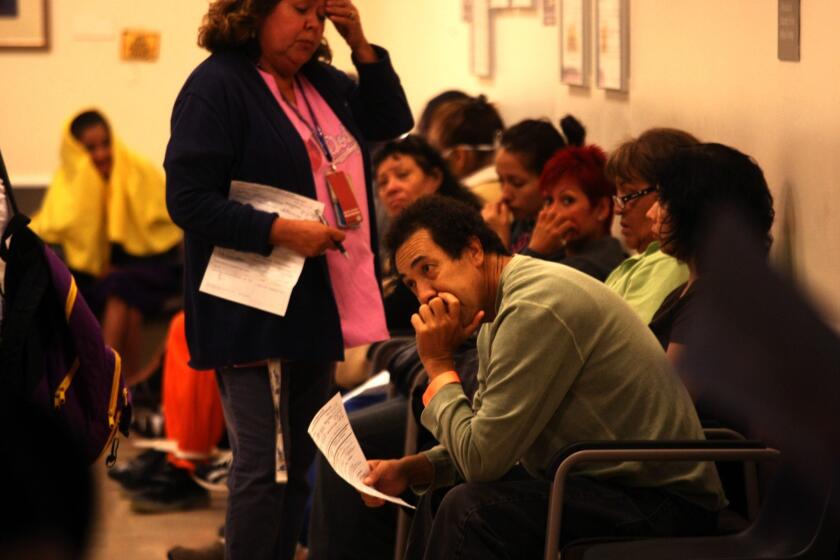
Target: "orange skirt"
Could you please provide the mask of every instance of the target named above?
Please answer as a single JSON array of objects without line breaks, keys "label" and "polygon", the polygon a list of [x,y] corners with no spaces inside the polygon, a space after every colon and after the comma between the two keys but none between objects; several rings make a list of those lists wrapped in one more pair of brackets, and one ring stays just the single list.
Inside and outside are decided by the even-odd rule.
[{"label": "orange skirt", "polygon": [[193,470],[196,462],[201,462],[209,458],[221,438],[224,428],[224,417],[214,370],[194,370],[188,364],[190,356],[186,341],[184,313],[182,310],[173,318],[170,324],[163,367],[162,396],[166,438],[176,441],[176,450],[168,459],[177,467]]}]

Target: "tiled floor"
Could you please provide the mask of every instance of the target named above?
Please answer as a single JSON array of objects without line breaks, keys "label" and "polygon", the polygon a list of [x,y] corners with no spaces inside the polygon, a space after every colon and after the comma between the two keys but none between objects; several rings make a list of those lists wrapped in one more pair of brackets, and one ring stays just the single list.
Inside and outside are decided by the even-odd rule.
[{"label": "tiled floor", "polygon": [[[94,467],[99,493],[99,511],[91,546],[90,560],[162,560],[166,558],[166,552],[175,545],[201,547],[212,543],[224,519],[225,499],[223,495],[214,495],[211,508],[202,510],[166,514],[144,515],[133,513],[130,509],[128,500],[120,489],[119,485],[106,476],[104,463],[100,462]],[[121,462],[134,455],[137,451],[123,437],[119,454]]]}]

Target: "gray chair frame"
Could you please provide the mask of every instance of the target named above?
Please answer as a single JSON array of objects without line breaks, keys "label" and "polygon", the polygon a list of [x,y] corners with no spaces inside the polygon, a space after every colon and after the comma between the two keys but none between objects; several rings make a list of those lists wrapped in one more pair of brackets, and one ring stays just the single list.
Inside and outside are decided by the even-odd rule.
[{"label": "gray chair frame", "polygon": [[[414,389],[422,382],[425,381],[425,375],[421,374],[416,377],[409,393],[409,397],[406,408],[406,426],[404,450],[403,456],[414,455],[417,451],[417,439],[419,431],[419,427],[413,413],[412,404],[410,396],[414,393]],[[403,508],[399,508],[397,521],[396,538],[394,553],[394,560],[402,560],[407,542],[410,525],[410,518],[407,512]]]},{"label": "gray chair frame", "polygon": [[[780,452],[775,448],[750,446],[736,447],[740,442],[730,442],[697,441],[693,442],[670,442],[672,446],[664,448],[669,442],[609,442],[613,445],[627,445],[621,448],[597,449],[598,443],[593,441],[590,448],[586,448],[587,444],[578,444],[581,448],[570,453],[564,458],[555,471],[549,505],[547,524],[547,533],[544,554],[544,560],[556,560],[560,555],[559,547],[562,524],[562,509],[566,480],[572,469],[583,463],[635,461],[765,461],[778,459]],[[654,444],[660,444],[659,448],[641,448],[646,444]],[[701,447],[695,444],[706,444]]]}]

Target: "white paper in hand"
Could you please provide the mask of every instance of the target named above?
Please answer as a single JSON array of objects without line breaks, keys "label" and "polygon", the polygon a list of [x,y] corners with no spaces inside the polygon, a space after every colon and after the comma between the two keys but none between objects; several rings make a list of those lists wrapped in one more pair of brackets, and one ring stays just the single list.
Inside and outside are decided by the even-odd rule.
[{"label": "white paper in hand", "polygon": [[[276,246],[269,256],[216,247],[213,251],[200,286],[200,291],[206,293],[281,316],[285,315],[291,295],[303,269],[305,258],[292,250]],[[301,196],[278,188],[252,183],[232,181],[229,198],[263,211],[277,213],[281,218],[317,221],[318,213],[323,211],[324,204],[316,200]]]},{"label": "white paper in hand", "polygon": [[315,416],[309,426],[308,432],[324,456],[337,474],[360,492],[403,506],[415,509],[411,505],[400,499],[383,493],[367,485],[362,482],[369,472],[366,459],[353,432],[343,405],[340,393],[336,393],[334,397],[323,406]]}]

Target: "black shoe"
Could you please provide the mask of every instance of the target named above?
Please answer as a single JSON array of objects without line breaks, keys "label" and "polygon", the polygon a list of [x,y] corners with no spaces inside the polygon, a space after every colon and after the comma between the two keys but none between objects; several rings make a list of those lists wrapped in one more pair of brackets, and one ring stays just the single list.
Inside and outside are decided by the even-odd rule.
[{"label": "black shoe", "polygon": [[227,493],[228,491],[227,482],[232,462],[232,453],[228,451],[223,453],[213,461],[196,465],[195,470],[192,476],[195,482],[204,488],[212,492]]},{"label": "black shoe", "polygon": [[224,545],[219,543],[214,544],[200,549],[190,549],[178,546],[173,548],[168,551],[167,556],[168,560],[224,560]]},{"label": "black shoe", "polygon": [[164,467],[149,480],[148,486],[138,492],[131,498],[131,509],[138,513],[158,513],[178,511],[183,511],[208,507],[211,502],[209,492],[194,482],[188,471],[176,468],[167,462]]},{"label": "black shoe", "polygon": [[167,454],[156,450],[150,449],[140,454],[129,461],[118,464],[106,471],[110,478],[118,482],[127,490],[135,490],[148,483],[150,477],[162,468],[166,463],[166,458]]}]

